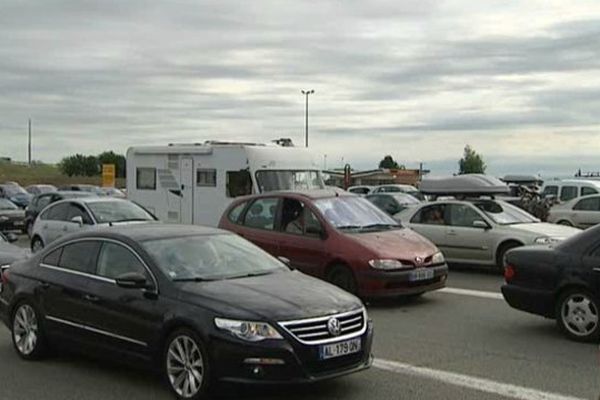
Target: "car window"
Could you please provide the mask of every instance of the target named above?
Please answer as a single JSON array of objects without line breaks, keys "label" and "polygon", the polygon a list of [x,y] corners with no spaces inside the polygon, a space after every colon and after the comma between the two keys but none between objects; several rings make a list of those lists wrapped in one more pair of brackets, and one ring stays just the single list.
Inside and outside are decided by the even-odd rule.
[{"label": "car window", "polygon": [[61,203],[51,207],[43,213],[40,218],[44,220],[65,221],[67,220],[69,209],[69,203]]},{"label": "car window", "polygon": [[15,204],[10,201],[9,200],[0,198],[0,210],[15,210],[19,208],[15,205]]},{"label": "car window", "polygon": [[247,195],[252,194],[252,180],[249,171],[245,170],[238,171],[226,171],[226,193],[227,197],[235,197]]},{"label": "car window", "polygon": [[258,199],[252,203],[245,215],[244,221],[244,225],[251,228],[256,228],[260,229],[273,230],[275,223],[275,215],[278,203],[278,199],[274,198],[266,198],[264,199]]},{"label": "car window", "polygon": [[394,214],[400,211],[400,207],[394,199],[394,198],[388,195],[382,195],[378,196],[368,196],[367,198],[374,204],[382,210],[389,214]]},{"label": "car window", "polygon": [[81,205],[73,203],[70,203],[69,206],[67,218],[67,221],[72,221],[73,218],[77,217],[81,217],[82,219],[84,224],[88,225],[92,225],[93,223],[91,218],[88,213]]},{"label": "car window", "polygon": [[446,205],[440,204],[435,205],[427,206],[422,208],[415,214],[411,220],[411,224],[412,223],[431,225],[446,225],[444,214]]},{"label": "car window", "polygon": [[592,198],[589,198],[580,200],[573,208],[574,210],[587,211],[600,211],[600,197],[596,197]]},{"label": "car window", "polygon": [[578,188],[575,186],[563,186],[561,190],[560,199],[562,201],[567,201],[576,198],[578,195]]},{"label": "car window", "polygon": [[62,253],[63,248],[61,247],[51,252],[43,258],[42,263],[47,265],[54,266],[58,266],[59,264],[60,257]]},{"label": "car window", "polygon": [[100,245],[99,241],[82,241],[64,246],[60,258],[59,267],[89,274],[94,274],[96,270],[96,262]]},{"label": "car window", "polygon": [[281,216],[281,229],[283,232],[302,235],[304,231],[304,204],[298,200],[286,198],[283,201]]},{"label": "car window", "polygon": [[114,279],[126,273],[140,273],[148,278],[146,269],[137,257],[128,249],[123,246],[113,243],[103,243],[98,257],[97,270],[97,275],[108,278]]},{"label": "car window", "polygon": [[304,229],[305,227],[304,233],[306,236],[313,237],[321,237],[321,233],[323,232],[323,228],[320,222],[314,213],[307,207],[305,207],[304,212]]},{"label": "car window", "polygon": [[50,202],[52,196],[50,195],[44,195],[37,198],[37,200],[36,205],[35,203],[36,208],[40,210],[46,207]]},{"label": "car window", "polygon": [[460,204],[451,204],[449,207],[449,225],[453,226],[464,227],[473,227],[473,223],[476,221],[482,221],[484,220],[480,214],[468,205]]},{"label": "car window", "polygon": [[558,195],[558,186],[552,185],[550,186],[546,186],[542,194],[543,196],[547,196],[551,195],[556,196]]},{"label": "car window", "polygon": [[599,192],[594,188],[584,186],[582,187],[581,188],[581,196],[596,194]]},{"label": "car window", "polygon": [[239,223],[239,219],[243,211],[247,204],[247,202],[242,202],[242,203],[236,206],[229,212],[228,217],[229,220],[234,223]]}]

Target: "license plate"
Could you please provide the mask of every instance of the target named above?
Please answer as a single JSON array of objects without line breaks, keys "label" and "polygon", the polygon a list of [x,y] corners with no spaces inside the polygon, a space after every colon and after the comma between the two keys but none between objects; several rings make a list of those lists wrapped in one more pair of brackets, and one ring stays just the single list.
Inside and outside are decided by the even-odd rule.
[{"label": "license plate", "polygon": [[321,346],[319,351],[321,360],[325,360],[359,352],[361,349],[361,338],[356,338],[347,341],[325,345]]},{"label": "license plate", "polygon": [[432,279],[434,276],[434,271],[430,269],[417,269],[410,274],[409,279],[411,281],[418,281]]},{"label": "license plate", "polygon": [[14,226],[23,226],[24,224],[24,222],[20,221],[15,221],[14,224]]}]

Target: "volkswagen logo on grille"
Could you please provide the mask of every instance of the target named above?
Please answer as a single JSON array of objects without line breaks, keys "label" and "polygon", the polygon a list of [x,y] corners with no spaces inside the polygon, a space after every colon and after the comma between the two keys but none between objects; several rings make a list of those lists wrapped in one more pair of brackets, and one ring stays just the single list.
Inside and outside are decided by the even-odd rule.
[{"label": "volkswagen logo on grille", "polygon": [[327,321],[327,326],[329,333],[333,336],[339,336],[341,332],[341,328],[339,320],[336,318],[332,318]]}]

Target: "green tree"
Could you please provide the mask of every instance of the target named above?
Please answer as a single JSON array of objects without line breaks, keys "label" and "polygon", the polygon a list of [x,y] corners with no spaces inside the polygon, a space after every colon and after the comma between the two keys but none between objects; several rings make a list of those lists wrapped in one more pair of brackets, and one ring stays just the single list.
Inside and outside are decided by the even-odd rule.
[{"label": "green tree", "polygon": [[98,162],[101,170],[102,164],[114,164],[116,171],[116,177],[120,178],[124,178],[126,175],[126,159],[124,155],[114,153],[113,151],[105,151],[97,156]]},{"label": "green tree", "polygon": [[487,167],[481,155],[476,153],[471,147],[470,145],[465,145],[464,151],[463,158],[459,160],[459,175],[466,174],[478,173],[482,174],[485,173]]},{"label": "green tree", "polygon": [[404,169],[404,165],[399,165],[392,157],[391,155],[386,155],[379,163],[379,168],[390,169]]},{"label": "green tree", "polygon": [[69,176],[99,176],[100,170],[97,158],[93,156],[87,156],[80,154],[76,154],[71,156],[65,157],[61,160],[58,166],[62,173]]}]

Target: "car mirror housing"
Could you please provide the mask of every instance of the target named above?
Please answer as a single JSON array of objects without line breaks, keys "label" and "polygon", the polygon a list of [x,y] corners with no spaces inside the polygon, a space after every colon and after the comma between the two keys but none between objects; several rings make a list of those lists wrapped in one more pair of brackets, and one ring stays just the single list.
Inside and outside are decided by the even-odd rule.
[{"label": "car mirror housing", "polygon": [[472,225],[473,225],[474,228],[477,228],[486,230],[490,228],[488,224],[485,221],[481,220],[475,220]]},{"label": "car mirror housing", "polygon": [[71,219],[70,221],[79,225],[80,226],[82,226],[84,222],[82,217],[80,216],[76,216],[72,218]]},{"label": "car mirror housing", "polygon": [[142,274],[137,272],[130,272],[118,276],[115,280],[117,285],[120,287],[130,289],[140,289],[149,287],[146,277]]}]

